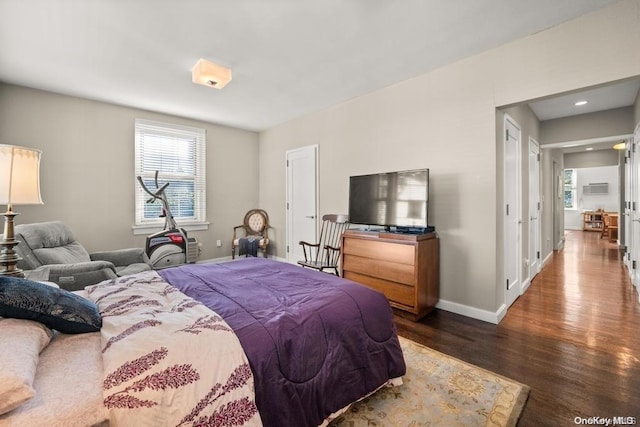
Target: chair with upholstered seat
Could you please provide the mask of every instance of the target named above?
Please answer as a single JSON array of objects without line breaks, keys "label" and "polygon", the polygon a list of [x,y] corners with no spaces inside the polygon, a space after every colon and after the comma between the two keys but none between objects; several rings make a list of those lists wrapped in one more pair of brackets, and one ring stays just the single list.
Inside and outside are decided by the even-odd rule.
[{"label": "chair with upholstered seat", "polygon": [[267,258],[267,249],[269,244],[268,229],[270,228],[268,214],[263,209],[252,209],[246,213],[243,223],[233,228],[232,249],[232,259],[235,259],[237,250],[239,255],[252,256],[256,256],[258,249],[262,250],[264,258]]},{"label": "chair with upholstered seat", "polygon": [[318,243],[298,242],[302,246],[305,259],[297,262],[303,267],[312,268],[320,271],[329,270],[333,270],[338,277],[339,275],[338,263],[339,263],[341,252],[341,238],[344,231],[349,227],[348,216],[337,214],[327,214],[323,216],[323,222]]},{"label": "chair with upholstered seat", "polygon": [[105,280],[149,270],[151,266],[149,260],[143,248],[131,248],[90,253],[77,241],[70,228],[62,222],[57,221],[27,224],[21,224],[15,227],[15,238],[20,242],[16,247],[16,251],[21,258],[17,266],[23,270],[28,279],[54,282],[64,289],[72,291],[82,289],[86,286]]}]

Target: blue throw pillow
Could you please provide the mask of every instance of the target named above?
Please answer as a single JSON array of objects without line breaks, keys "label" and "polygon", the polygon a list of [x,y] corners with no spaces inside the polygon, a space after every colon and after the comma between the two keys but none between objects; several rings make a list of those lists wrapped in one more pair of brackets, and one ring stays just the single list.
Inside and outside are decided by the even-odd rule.
[{"label": "blue throw pillow", "polygon": [[25,279],[5,276],[0,276],[0,317],[34,320],[60,332],[70,334],[74,334],[99,331],[102,325],[102,320],[95,303],[68,291]]}]

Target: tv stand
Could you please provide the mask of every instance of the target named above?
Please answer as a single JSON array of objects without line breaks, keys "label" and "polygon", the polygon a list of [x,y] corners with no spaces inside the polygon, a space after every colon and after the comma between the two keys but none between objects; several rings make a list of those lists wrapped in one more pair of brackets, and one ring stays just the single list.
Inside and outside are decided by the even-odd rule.
[{"label": "tv stand", "polygon": [[379,291],[385,294],[396,314],[418,321],[434,308],[439,298],[439,240],[436,233],[418,234],[411,234],[354,230],[346,230],[342,237],[342,277],[359,283]]}]

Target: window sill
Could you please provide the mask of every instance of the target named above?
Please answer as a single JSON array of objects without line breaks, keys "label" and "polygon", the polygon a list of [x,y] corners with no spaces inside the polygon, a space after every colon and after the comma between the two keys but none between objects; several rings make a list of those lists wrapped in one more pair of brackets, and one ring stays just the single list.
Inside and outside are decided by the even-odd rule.
[{"label": "window sill", "polygon": [[[143,235],[152,234],[163,230],[164,229],[163,225],[155,225],[136,225],[132,226],[133,234],[136,235]],[[208,230],[210,223],[208,222],[198,222],[196,223],[180,223],[177,225],[181,228],[184,228],[187,232],[192,231],[199,231]]]}]

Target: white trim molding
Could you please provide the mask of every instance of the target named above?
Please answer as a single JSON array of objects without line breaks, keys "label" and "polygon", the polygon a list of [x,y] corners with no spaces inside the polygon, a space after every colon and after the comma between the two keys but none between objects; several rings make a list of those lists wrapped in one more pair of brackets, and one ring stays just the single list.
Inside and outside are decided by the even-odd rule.
[{"label": "white trim molding", "polygon": [[495,312],[488,311],[465,305],[441,299],[434,307],[447,311],[490,323],[494,324],[498,324],[506,314],[506,305],[504,304]]}]

